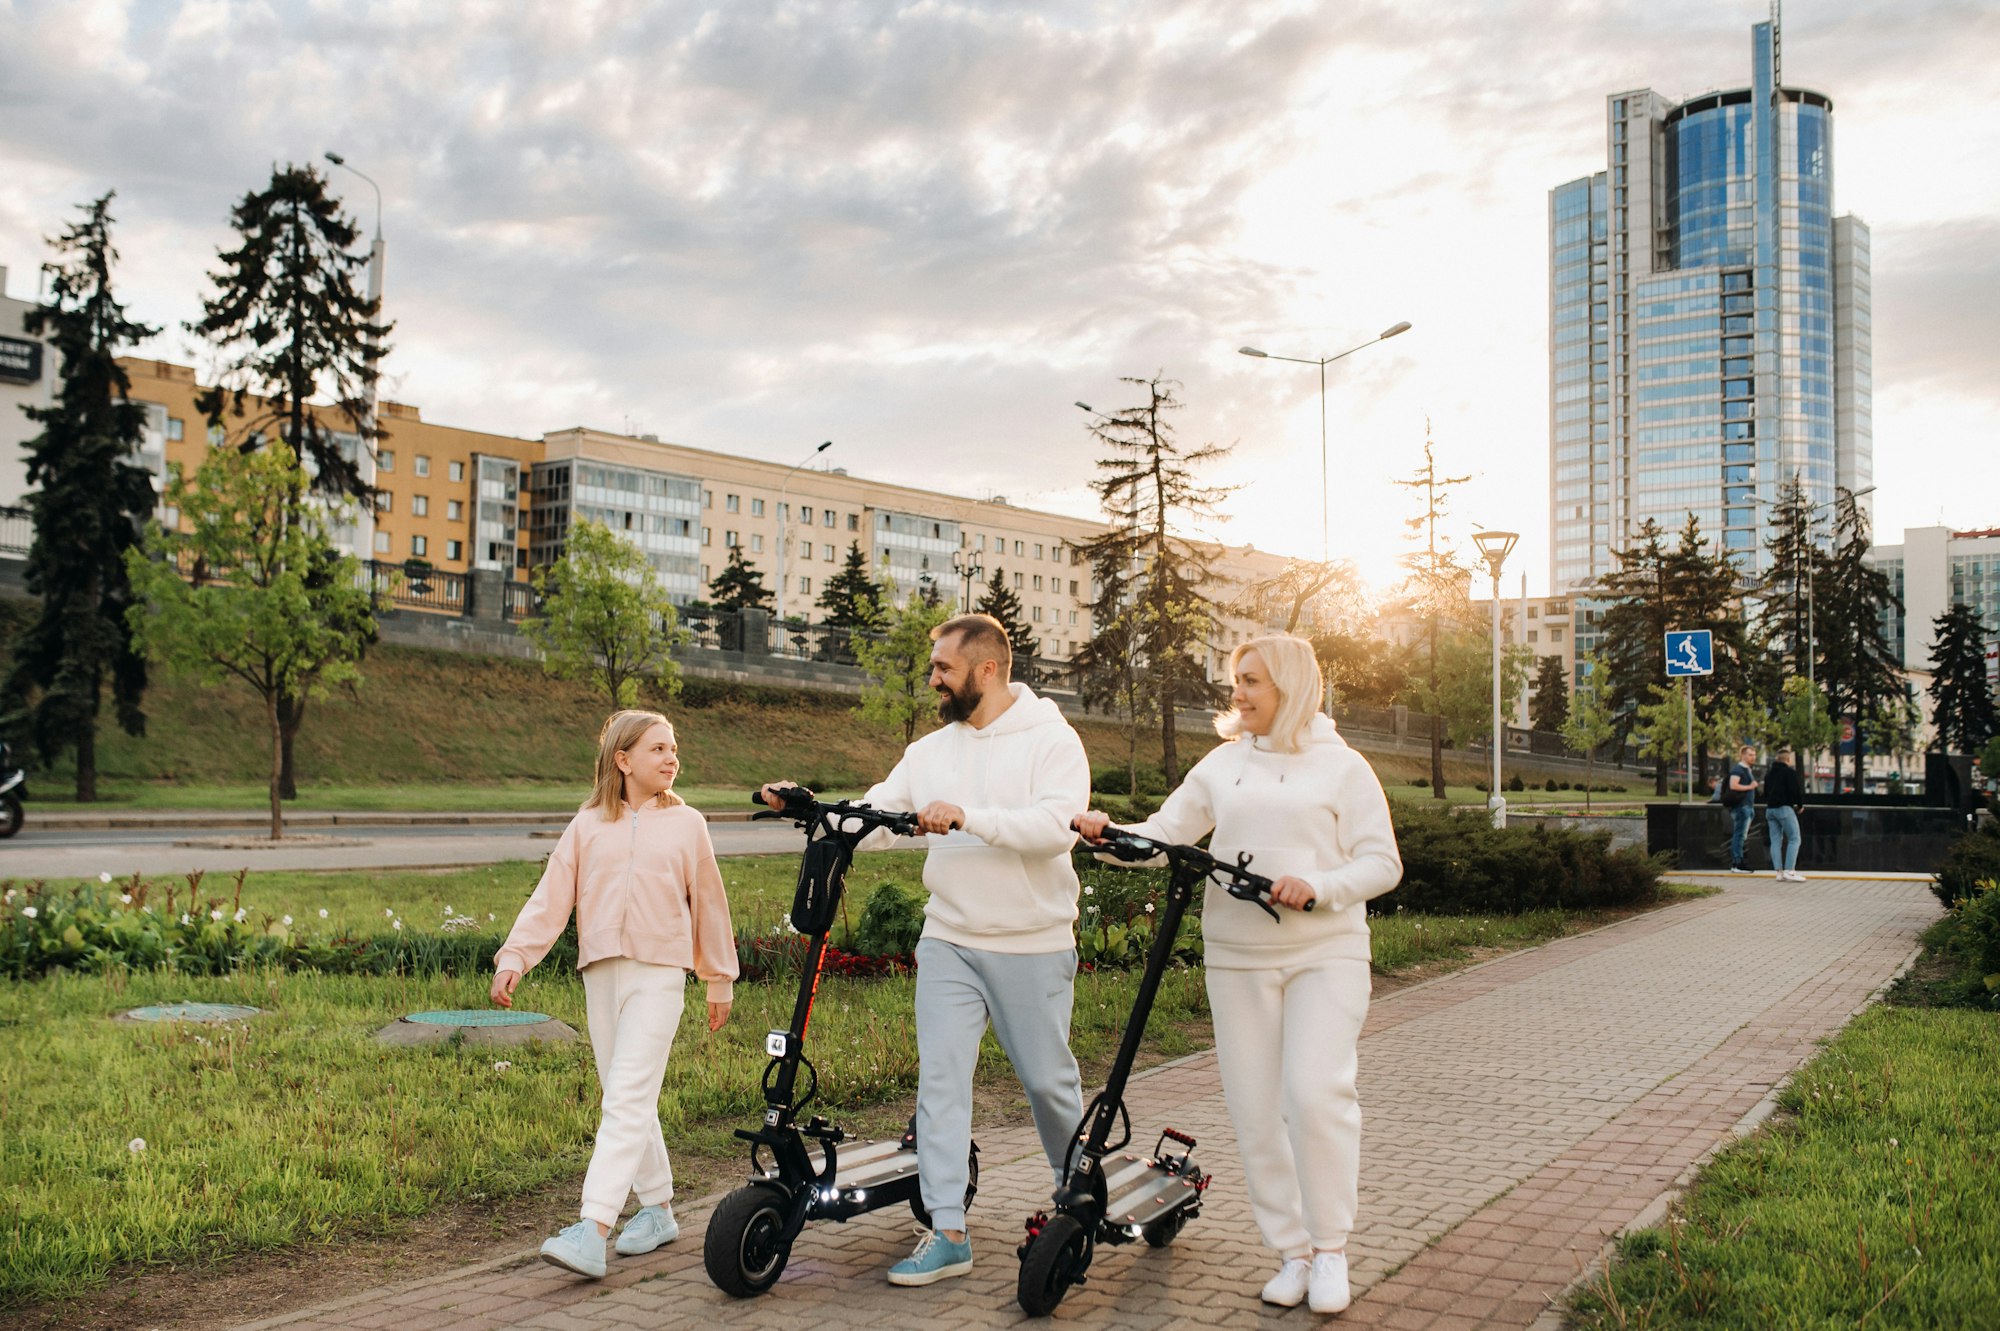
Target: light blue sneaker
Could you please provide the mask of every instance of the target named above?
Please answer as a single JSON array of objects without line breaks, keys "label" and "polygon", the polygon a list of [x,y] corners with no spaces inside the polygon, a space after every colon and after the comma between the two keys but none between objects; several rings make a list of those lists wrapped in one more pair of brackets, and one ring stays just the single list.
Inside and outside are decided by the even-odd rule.
[{"label": "light blue sneaker", "polygon": [[616,1253],[626,1256],[643,1255],[674,1241],[679,1235],[680,1227],[669,1209],[659,1206],[649,1205],[641,1208],[626,1222],[615,1243]]},{"label": "light blue sneaker", "polygon": [[948,1278],[967,1274],[972,1268],[972,1255],[969,1239],[954,1242],[935,1229],[924,1232],[911,1256],[895,1264],[888,1272],[888,1283],[900,1286],[924,1286]]},{"label": "light blue sneaker", "polygon": [[590,1278],[602,1278],[606,1273],[606,1240],[591,1220],[580,1220],[544,1242],[539,1252],[544,1261]]}]

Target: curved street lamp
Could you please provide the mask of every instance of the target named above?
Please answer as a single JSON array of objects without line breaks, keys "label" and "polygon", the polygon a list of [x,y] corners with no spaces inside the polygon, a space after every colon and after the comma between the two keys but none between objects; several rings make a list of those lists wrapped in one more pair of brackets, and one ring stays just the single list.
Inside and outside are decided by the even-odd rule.
[{"label": "curved street lamp", "polygon": [[1494,826],[1504,828],[1506,824],[1506,803],[1501,792],[1501,756],[1504,737],[1501,708],[1501,639],[1500,616],[1501,572],[1504,561],[1519,539],[1518,532],[1483,530],[1474,533],[1474,543],[1489,566],[1492,583],[1492,694],[1491,773],[1488,806]]},{"label": "curved street lamp", "polygon": [[1408,331],[1413,325],[1408,321],[1398,321],[1375,337],[1335,355],[1321,358],[1300,358],[1277,355],[1249,346],[1239,347],[1239,354],[1255,358],[1315,365],[1319,371],[1320,419],[1322,476],[1322,564],[1330,559],[1328,535],[1328,502],[1327,495],[1329,484],[1327,439],[1325,369],[1327,365],[1365,348]]},{"label": "curved street lamp", "polygon": [[786,526],[788,519],[787,493],[789,484],[795,473],[833,445],[829,439],[817,446],[787,472],[780,486],[778,506],[777,593],[776,609],[781,635],[784,631],[786,583],[785,557],[786,551]]}]

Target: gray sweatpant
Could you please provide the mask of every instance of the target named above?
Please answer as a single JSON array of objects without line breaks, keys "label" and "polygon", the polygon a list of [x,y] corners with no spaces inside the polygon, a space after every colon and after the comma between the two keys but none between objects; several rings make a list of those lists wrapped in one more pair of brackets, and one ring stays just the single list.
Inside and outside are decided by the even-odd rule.
[{"label": "gray sweatpant", "polygon": [[1054,953],[1009,954],[971,949],[926,937],[917,945],[916,1022],[920,1062],[916,1122],[922,1200],[936,1230],[964,1230],[974,1075],[981,1040],[989,1021],[1029,1100],[1039,1135],[1056,1183],[1082,1113],[1080,1074],[1069,1045],[1077,957],[1073,949]]}]

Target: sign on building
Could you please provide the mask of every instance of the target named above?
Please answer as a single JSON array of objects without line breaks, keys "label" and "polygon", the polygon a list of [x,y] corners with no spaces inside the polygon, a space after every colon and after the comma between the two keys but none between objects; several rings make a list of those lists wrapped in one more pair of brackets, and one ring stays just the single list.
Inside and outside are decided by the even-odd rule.
[{"label": "sign on building", "polygon": [[31,383],[41,379],[43,348],[41,342],[0,335],[0,379]]}]

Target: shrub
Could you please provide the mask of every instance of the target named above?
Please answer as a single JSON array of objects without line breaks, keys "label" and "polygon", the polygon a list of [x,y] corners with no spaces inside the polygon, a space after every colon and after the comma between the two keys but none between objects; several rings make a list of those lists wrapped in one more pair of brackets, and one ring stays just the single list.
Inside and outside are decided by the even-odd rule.
[{"label": "shrub", "polygon": [[1425,788],[1429,786],[1431,781],[1426,777],[1418,776],[1410,779],[1410,785],[1414,788]]},{"label": "shrub", "polygon": [[853,939],[853,951],[866,956],[907,958],[912,953],[922,934],[925,922],[925,902],[919,894],[894,883],[885,882],[878,886],[869,897]]},{"label": "shrub", "polygon": [[1508,780],[1505,788],[1510,792],[1521,792],[1525,790],[1525,784],[1522,776],[1517,773]]},{"label": "shrub", "polygon": [[1129,796],[1133,794],[1163,796],[1169,793],[1164,774],[1159,767],[1142,764],[1136,768],[1137,790],[1133,790],[1133,775],[1124,764],[1109,764],[1096,767],[1092,772],[1092,790],[1099,793]]},{"label": "shrub", "polygon": [[1398,889],[1369,903],[1375,912],[1400,910],[1434,914],[1506,914],[1554,907],[1572,909],[1627,905],[1649,898],[1656,889],[1661,866],[1635,848],[1612,850],[1610,835],[1549,826],[1494,828],[1484,817],[1433,810],[1400,808],[1393,811],[1405,873]]},{"label": "shrub", "polygon": [[1555,778],[1551,777],[1545,781],[1545,790],[1552,793],[1562,789],[1567,788],[1567,782],[1560,785]]},{"label": "shrub", "polygon": [[1946,909],[1953,909],[1962,900],[1972,895],[1981,881],[2000,878],[2000,819],[1986,819],[1970,833],[1960,837],[1942,859],[1935,871],[1931,889]]}]

